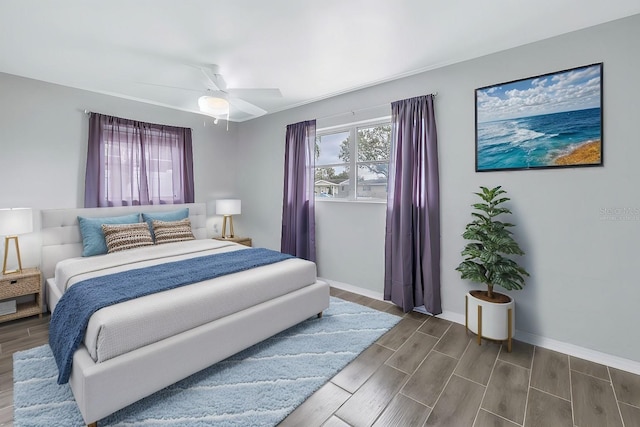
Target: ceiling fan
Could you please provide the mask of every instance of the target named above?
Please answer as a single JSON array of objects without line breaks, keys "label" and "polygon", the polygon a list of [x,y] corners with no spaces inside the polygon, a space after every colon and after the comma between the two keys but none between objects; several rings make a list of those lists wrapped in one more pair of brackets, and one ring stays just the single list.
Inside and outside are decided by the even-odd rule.
[{"label": "ceiling fan", "polygon": [[217,65],[213,64],[199,65],[198,67],[206,79],[205,83],[207,87],[206,93],[198,98],[198,105],[201,112],[216,118],[224,118],[228,120],[231,111],[236,110],[254,117],[262,116],[268,112],[245,99],[253,99],[281,97],[282,95],[279,89],[275,88],[228,88],[226,82],[221,74]]}]

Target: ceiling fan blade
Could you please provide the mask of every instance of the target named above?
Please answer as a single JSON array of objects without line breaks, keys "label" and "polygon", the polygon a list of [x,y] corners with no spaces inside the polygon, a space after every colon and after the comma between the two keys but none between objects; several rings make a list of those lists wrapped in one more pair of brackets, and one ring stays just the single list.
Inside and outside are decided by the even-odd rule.
[{"label": "ceiling fan blade", "polygon": [[237,98],[229,98],[229,102],[231,106],[238,110],[242,111],[255,117],[261,116],[267,113],[267,111],[255,105],[241,99]]},{"label": "ceiling fan blade", "polygon": [[229,95],[240,98],[256,98],[260,99],[267,98],[281,98],[282,94],[280,90],[276,88],[230,88],[226,91]]}]

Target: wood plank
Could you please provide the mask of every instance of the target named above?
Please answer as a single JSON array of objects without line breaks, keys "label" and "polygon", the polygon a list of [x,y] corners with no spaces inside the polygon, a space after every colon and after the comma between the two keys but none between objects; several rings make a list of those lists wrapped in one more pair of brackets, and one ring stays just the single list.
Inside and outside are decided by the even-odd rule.
[{"label": "wood plank", "polygon": [[622,418],[626,427],[633,426],[640,426],[640,408],[629,405],[619,402],[620,411],[621,411]]},{"label": "wood plank", "polygon": [[338,408],[351,397],[351,394],[330,382],[323,386],[284,419],[279,425],[283,427],[304,425],[310,427],[323,425],[324,422],[329,419]]},{"label": "wood plank", "polygon": [[48,333],[49,329],[49,323],[47,322],[48,323],[39,324],[31,326],[28,328],[28,332],[29,336],[32,336],[36,334],[40,334],[44,332]]},{"label": "wood plank", "polygon": [[391,304],[391,306],[386,310],[385,310],[387,313],[396,315],[402,317],[404,317],[405,313],[403,311],[400,307],[395,305],[396,304]]},{"label": "wood plank", "polygon": [[348,424],[336,416],[334,415],[321,427],[350,427],[349,424]]},{"label": "wood plank", "polygon": [[11,392],[13,391],[13,371],[6,373],[0,375],[0,393],[8,391]]},{"label": "wood plank", "polygon": [[386,301],[382,301],[375,299],[374,299],[368,303],[367,306],[375,309],[381,311],[385,311],[389,309],[392,304]]},{"label": "wood plank", "polygon": [[485,390],[484,386],[475,383],[457,376],[453,375],[436,404],[428,418],[424,426],[453,427],[471,427],[478,411]]},{"label": "wood plank", "polygon": [[363,385],[370,376],[388,359],[394,354],[393,350],[387,348],[374,343],[373,345],[368,348],[341,371],[332,378],[331,382],[337,385],[350,393],[354,393],[359,387]]},{"label": "wood plank", "polygon": [[531,386],[538,389],[562,398],[567,400],[571,399],[568,355],[542,348],[536,346],[535,350],[532,370],[531,375]]},{"label": "wood plank", "polygon": [[32,335],[12,340],[3,344],[3,355],[11,355],[15,352],[25,350],[39,346],[48,342],[48,330],[42,332],[36,333]]},{"label": "wood plank", "polygon": [[373,427],[404,426],[422,426],[430,413],[431,409],[401,394],[397,394],[373,425]]},{"label": "wood plank", "polygon": [[520,427],[519,425],[493,414],[481,409],[478,413],[476,420],[473,427]]},{"label": "wood plank", "polygon": [[11,354],[7,354],[3,355],[0,355],[0,375],[2,375],[10,373],[13,371],[13,358]]},{"label": "wood plank", "polygon": [[407,313],[406,313],[404,317],[413,319],[418,321],[422,324],[428,320],[431,316],[417,311],[411,311]]},{"label": "wood plank", "polygon": [[452,374],[457,364],[457,360],[451,357],[438,352],[432,351],[428,355],[424,361],[410,378],[401,391],[401,393],[429,407],[433,407],[444,389]]},{"label": "wood plank", "polygon": [[640,375],[635,374],[610,367],[609,370],[616,394],[618,400],[633,406],[640,407]]},{"label": "wood plank", "polygon": [[22,330],[26,331],[28,327],[41,324],[48,324],[50,319],[50,314],[43,314],[43,318],[36,317],[32,317],[13,320],[5,323],[0,323],[0,337],[15,330]]},{"label": "wood plank", "polygon": [[420,327],[419,331],[436,337],[441,338],[451,326],[452,322],[442,319],[435,317],[431,317]]},{"label": "wood plank", "polygon": [[0,408],[5,408],[14,406],[13,405],[13,387],[7,389],[6,390],[0,391]]},{"label": "wood plank", "polygon": [[458,324],[452,324],[434,348],[435,350],[457,359],[461,358],[467,346],[472,338],[467,332],[465,326]]},{"label": "wood plank", "polygon": [[570,369],[592,376],[608,381],[610,380],[608,371],[606,366],[593,362],[578,358],[573,356],[569,356],[570,365]]},{"label": "wood plank", "polygon": [[611,383],[576,371],[571,371],[571,379],[573,398],[574,423],[581,427],[619,427],[623,426],[620,414]]},{"label": "wood plank", "polygon": [[402,320],[375,342],[378,344],[396,351],[421,325],[421,322],[408,318],[403,318]]},{"label": "wood plank", "polygon": [[573,427],[572,409],[571,402],[530,387],[529,393],[525,423],[526,427]]},{"label": "wood plank", "polygon": [[512,340],[512,351],[508,353],[506,346],[503,346],[498,357],[499,359],[522,367],[527,369],[531,369],[533,360],[534,346],[530,344],[515,340]]},{"label": "wood plank", "polygon": [[386,364],[409,374],[413,374],[413,373],[426,357],[439,340],[436,338],[416,331],[387,361]]},{"label": "wood plank", "polygon": [[0,354],[2,354],[2,347],[6,344],[16,339],[25,338],[29,336],[28,328],[24,327],[15,328],[5,331],[0,331]]},{"label": "wood plank", "polygon": [[366,305],[366,302],[370,300],[368,297],[350,292],[348,291],[344,291],[338,298],[348,301],[356,303],[362,305]]},{"label": "wood plank", "polygon": [[455,373],[460,376],[486,386],[487,385],[501,347],[500,344],[489,342],[483,342],[480,346],[473,343],[468,346],[456,368]]},{"label": "wood plank", "polygon": [[387,365],[382,365],[363,386],[354,393],[353,396],[336,411],[335,415],[354,427],[367,426],[371,426],[380,414],[406,381],[407,375],[400,371]]},{"label": "wood plank", "polygon": [[330,295],[336,297],[340,298],[340,295],[344,293],[345,291],[334,287],[330,287]]},{"label": "wood plank", "polygon": [[13,425],[13,410],[14,410],[13,406],[11,406],[4,408],[0,408],[0,426],[7,427],[12,427]]},{"label": "wood plank", "polygon": [[487,392],[482,404],[482,408],[488,411],[521,425],[524,420],[527,395],[529,383],[529,370],[509,363],[498,360],[495,367],[487,388]]}]

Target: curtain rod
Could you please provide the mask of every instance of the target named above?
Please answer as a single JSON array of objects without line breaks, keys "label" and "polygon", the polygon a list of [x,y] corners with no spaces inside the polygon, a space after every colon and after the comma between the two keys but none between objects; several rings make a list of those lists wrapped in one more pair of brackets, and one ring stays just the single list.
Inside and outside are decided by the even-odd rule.
[{"label": "curtain rod", "polygon": [[[348,111],[340,113],[324,116],[316,118],[316,120],[323,120],[325,119],[338,117],[346,115],[354,115],[358,112],[374,109],[389,105],[392,103],[390,102],[391,103],[386,103],[362,108]],[[435,98],[438,94],[438,92],[433,92],[435,93],[428,94],[426,95],[430,95]]]},{"label": "curtain rod", "polygon": [[[117,116],[113,116],[110,114],[92,112],[92,111],[86,109],[82,109],[84,110],[80,110],[86,115],[89,116],[92,114],[101,114],[105,116],[107,116],[116,117],[124,120],[128,120],[146,123],[150,123],[156,125],[164,126],[179,127],[185,128],[184,126],[172,125],[166,125],[157,123],[145,122],[141,120],[139,120],[129,119]],[[227,131],[228,129],[228,120],[227,122]],[[188,128],[191,129],[193,128]]]}]

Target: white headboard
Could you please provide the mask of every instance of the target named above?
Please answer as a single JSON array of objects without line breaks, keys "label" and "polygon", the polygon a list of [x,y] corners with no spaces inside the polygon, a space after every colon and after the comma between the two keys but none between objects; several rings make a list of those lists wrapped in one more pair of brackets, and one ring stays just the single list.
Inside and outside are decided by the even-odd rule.
[{"label": "white headboard", "polygon": [[170,211],[189,207],[189,215],[195,239],[206,239],[206,203],[194,203],[190,204],[169,205],[154,205],[96,208],[46,209],[41,211],[42,256],[41,269],[45,280],[54,276],[55,267],[58,262],[64,259],[81,256],[83,247],[77,216],[92,217],[103,217],[118,216],[133,213]]}]

